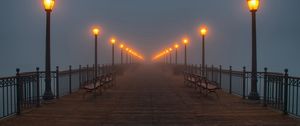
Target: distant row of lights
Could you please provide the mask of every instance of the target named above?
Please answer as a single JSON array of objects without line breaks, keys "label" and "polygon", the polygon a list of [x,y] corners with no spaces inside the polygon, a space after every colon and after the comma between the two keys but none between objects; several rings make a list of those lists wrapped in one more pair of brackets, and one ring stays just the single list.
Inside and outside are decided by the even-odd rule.
[{"label": "distant row of lights", "polygon": [[[125,42],[121,42],[119,45],[120,49],[123,49],[121,50],[125,49],[125,51],[126,51],[130,54],[141,60],[144,60],[144,56],[143,56],[139,53],[135,51],[129,47],[126,47],[124,43]],[[93,28],[93,30],[92,30],[94,35],[98,36],[100,32],[99,28]],[[111,44],[115,45],[117,43],[117,39],[115,38],[111,38],[110,41]]]},{"label": "distant row of lights", "polygon": [[[169,47],[164,49],[154,56],[152,59],[154,61],[161,59],[161,58],[169,53],[170,53],[174,50],[172,49],[178,49],[180,47],[179,44],[175,43],[173,47]],[[204,36],[206,35],[208,31],[206,27],[207,26],[203,26],[202,28],[201,26],[200,33],[203,37]],[[183,38],[182,41],[183,44],[186,45],[190,42],[188,38]]]}]

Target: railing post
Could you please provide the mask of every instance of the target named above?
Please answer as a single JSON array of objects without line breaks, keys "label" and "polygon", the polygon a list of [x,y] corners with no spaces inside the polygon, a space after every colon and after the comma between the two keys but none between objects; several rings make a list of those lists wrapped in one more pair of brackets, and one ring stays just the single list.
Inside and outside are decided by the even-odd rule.
[{"label": "railing post", "polygon": [[194,68],[196,68],[196,64],[192,64],[192,73],[195,73],[196,69]]},{"label": "railing post", "polygon": [[59,89],[59,68],[60,67],[56,66],[56,97],[58,100],[60,96]]},{"label": "railing post", "polygon": [[69,94],[73,93],[72,92],[72,66],[70,64],[69,69]]},{"label": "railing post", "polygon": [[246,84],[246,68],[244,65],[243,70],[243,72],[242,77],[243,75],[243,80],[242,84],[243,92],[242,93],[243,99],[246,99],[246,94],[245,96],[246,92],[245,94]]},{"label": "railing post", "polygon": [[208,79],[208,69],[207,71],[208,67],[206,63],[205,67],[206,66],[204,70],[205,74],[206,73],[205,77]]},{"label": "railing post", "polygon": [[16,72],[16,80],[17,84],[16,82],[17,90],[17,115],[20,115],[21,111],[21,92],[20,87],[21,89],[20,76],[20,70],[18,67],[16,70],[17,74]]},{"label": "railing post", "polygon": [[202,65],[200,63],[199,68],[199,75],[203,76],[202,73]]},{"label": "railing post", "polygon": [[211,80],[212,81],[214,81],[214,66],[212,64],[211,69],[211,77],[212,75]]},{"label": "railing post", "polygon": [[218,66],[220,67],[219,70],[219,79],[220,77],[219,84],[219,88],[223,89],[222,88],[222,65]]},{"label": "railing post", "polygon": [[283,109],[284,114],[288,114],[287,110],[288,106],[288,75],[289,77],[288,73],[288,69],[285,69],[284,80],[284,111]]},{"label": "railing post", "polygon": [[82,80],[82,76],[81,65],[79,65],[79,89],[81,86]]},{"label": "railing post", "polygon": [[87,65],[86,72],[86,82],[90,83],[89,82],[89,65]]},{"label": "railing post", "polygon": [[39,89],[40,83],[40,76],[39,69],[37,66],[36,71],[36,86],[37,90],[36,88],[37,95],[37,99],[35,100],[37,100],[36,107],[39,107],[40,105],[40,87]]},{"label": "railing post", "polygon": [[264,92],[263,105],[265,107],[267,107],[267,81],[268,83],[267,78],[268,80],[267,75],[267,68],[264,68]]},{"label": "railing post", "polygon": [[229,81],[229,94],[232,94],[232,66],[230,66],[229,73],[230,78]]},{"label": "railing post", "polygon": [[102,74],[103,74],[107,73],[105,71],[105,66],[106,65],[102,64],[102,71],[101,69]]},{"label": "railing post", "polygon": [[[92,73],[92,79],[93,83],[97,83],[95,81],[95,77],[98,76],[94,74],[96,73],[95,70],[96,72],[95,65],[94,63],[92,66],[93,75]],[[98,73],[97,72],[97,74],[98,74]]]}]

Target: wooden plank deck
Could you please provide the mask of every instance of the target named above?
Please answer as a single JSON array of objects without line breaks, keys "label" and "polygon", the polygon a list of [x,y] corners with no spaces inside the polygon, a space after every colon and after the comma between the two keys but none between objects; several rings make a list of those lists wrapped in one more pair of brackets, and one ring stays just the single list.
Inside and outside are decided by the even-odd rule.
[{"label": "wooden plank deck", "polygon": [[234,125],[239,126],[264,126],[293,126],[300,125],[299,120],[282,115],[280,112],[275,112],[258,104],[250,104],[244,101],[239,97],[233,96],[223,92],[219,91],[219,98],[212,94],[207,97],[201,95],[197,93],[192,89],[183,86],[183,77],[170,75],[172,74],[156,67],[148,65],[149,66],[142,66],[133,71],[127,73],[123,76],[118,78],[117,87],[110,89],[100,96],[95,99],[90,95],[85,99],[82,98],[82,92],[78,92],[60,99],[54,102],[32,110],[21,115],[5,120],[0,121],[0,126],[90,126],[113,126],[117,125],[140,126],[216,126],[230,126]]}]

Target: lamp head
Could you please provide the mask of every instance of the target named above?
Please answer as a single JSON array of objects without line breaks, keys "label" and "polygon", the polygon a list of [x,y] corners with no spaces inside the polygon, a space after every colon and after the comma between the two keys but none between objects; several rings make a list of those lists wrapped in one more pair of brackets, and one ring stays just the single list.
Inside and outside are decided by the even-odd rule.
[{"label": "lamp head", "polygon": [[258,9],[260,4],[260,0],[247,0],[248,7],[251,12],[256,12]]},{"label": "lamp head", "polygon": [[202,36],[205,36],[207,34],[207,30],[204,26],[203,29],[202,27],[200,31]]},{"label": "lamp head", "polygon": [[121,43],[120,48],[123,49],[124,47],[123,43],[122,45]]},{"label": "lamp head", "polygon": [[94,28],[93,30],[93,34],[97,36],[99,33],[100,32],[98,28]]},{"label": "lamp head", "polygon": [[183,42],[185,45],[189,43],[189,41],[186,37],[184,40],[183,38]]},{"label": "lamp head", "polygon": [[45,11],[50,12],[52,11],[55,3],[55,0],[43,0],[43,4],[44,4]]},{"label": "lamp head", "polygon": [[116,39],[112,38],[111,40],[111,44],[115,44],[116,43]]}]

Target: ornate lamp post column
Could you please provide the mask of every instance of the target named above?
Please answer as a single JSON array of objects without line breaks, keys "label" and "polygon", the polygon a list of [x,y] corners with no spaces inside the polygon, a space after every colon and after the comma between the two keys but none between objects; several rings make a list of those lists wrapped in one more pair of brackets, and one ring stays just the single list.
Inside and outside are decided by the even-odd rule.
[{"label": "ornate lamp post column", "polygon": [[121,65],[123,65],[123,51],[124,45],[122,44],[120,45],[121,53]]},{"label": "ornate lamp post column", "polygon": [[187,45],[189,41],[187,40],[189,39],[185,39],[183,40],[184,48],[184,65],[187,66]]},{"label": "ornate lamp post column", "polygon": [[111,39],[112,49],[112,65],[113,67],[115,63],[114,60],[115,62],[114,49],[116,40],[113,38]]},{"label": "ornate lamp post column", "polygon": [[44,100],[50,100],[54,99],[54,96],[51,89],[51,51],[50,36],[51,30],[50,32],[51,18],[51,13],[53,9],[55,2],[54,0],[44,0],[43,3],[44,3],[44,7],[46,12],[46,47],[45,64],[45,91],[43,97]]},{"label": "ornate lamp post column", "polygon": [[247,0],[248,6],[252,16],[252,70],[251,77],[251,91],[248,97],[251,100],[260,100],[259,95],[257,91],[257,49],[256,44],[257,46],[256,37],[256,13],[259,7],[260,1],[258,0]]},{"label": "ornate lamp post column", "polygon": [[129,51],[129,48],[126,48],[126,64],[129,64],[128,57],[129,53],[128,55]]},{"label": "ornate lamp post column", "polygon": [[203,27],[202,29],[201,27],[201,32],[200,30],[202,37],[202,75],[204,78],[205,74],[205,36],[207,32],[207,29]]},{"label": "ornate lamp post column", "polygon": [[170,48],[169,49],[169,54],[170,58],[169,56],[170,60],[170,64],[172,64],[172,50],[174,49]]},{"label": "ornate lamp post column", "polygon": [[174,45],[175,51],[175,63],[177,66],[178,62],[178,53],[177,55],[179,46],[180,45],[176,44]]},{"label": "ornate lamp post column", "polygon": [[98,74],[98,68],[97,70],[98,65],[97,60],[98,55],[97,57],[97,51],[98,41],[99,29],[98,28],[94,28],[93,31],[93,32],[95,39],[95,56],[94,54],[95,58],[94,61],[95,59],[94,63],[95,61],[94,68],[94,78],[95,76],[94,81],[94,87],[96,87],[96,78]]}]

